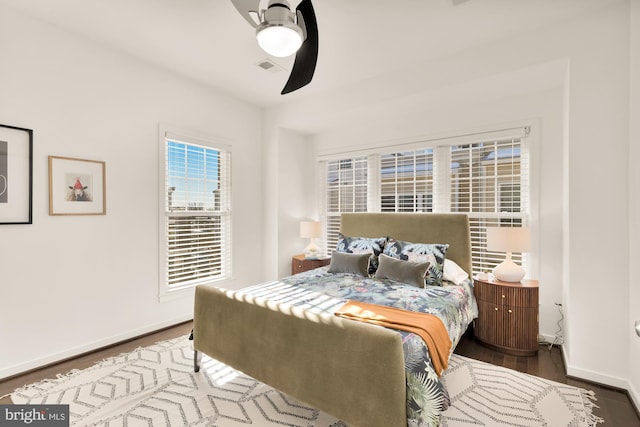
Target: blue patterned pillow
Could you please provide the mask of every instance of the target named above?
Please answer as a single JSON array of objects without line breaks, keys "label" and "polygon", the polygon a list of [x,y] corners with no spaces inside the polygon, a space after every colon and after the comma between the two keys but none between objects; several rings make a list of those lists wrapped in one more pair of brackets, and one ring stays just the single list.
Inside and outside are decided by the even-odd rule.
[{"label": "blue patterned pillow", "polygon": [[449,246],[448,244],[437,244],[415,243],[402,241],[390,238],[385,245],[383,253],[388,256],[399,259],[414,262],[423,262],[427,261],[430,263],[425,280],[427,285],[434,286],[441,286],[444,269],[444,264],[447,250]]},{"label": "blue patterned pillow", "polygon": [[387,238],[385,237],[374,238],[358,237],[349,237],[345,236],[341,233],[339,233],[338,243],[337,241],[336,251],[346,253],[352,253],[356,254],[371,253],[369,264],[368,272],[370,275],[374,274],[378,267],[378,258],[384,249]]}]

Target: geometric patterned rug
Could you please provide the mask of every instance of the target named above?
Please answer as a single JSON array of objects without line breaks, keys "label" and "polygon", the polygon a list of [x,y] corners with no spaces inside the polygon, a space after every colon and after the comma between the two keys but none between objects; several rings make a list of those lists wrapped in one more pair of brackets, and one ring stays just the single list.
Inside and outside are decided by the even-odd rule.
[{"label": "geometric patterned rug", "polygon": [[[327,414],[310,407],[215,360],[203,356],[201,372],[194,374],[192,342],[180,337],[107,359],[87,369],[79,370],[18,389],[10,396],[14,404],[69,404],[71,426],[203,426],[230,427],[250,425],[260,427],[348,427],[344,423]],[[557,383],[459,356],[454,354],[443,377],[453,405],[442,415],[441,426],[562,426],[583,427],[593,426],[603,421],[591,414],[593,393],[563,384]]]},{"label": "geometric patterned rug", "polygon": [[498,425],[509,426],[594,426],[605,421],[592,414],[595,397],[593,392],[471,359],[453,355],[449,362],[449,366],[443,378],[450,396],[452,406],[442,414],[441,426],[494,426]]}]

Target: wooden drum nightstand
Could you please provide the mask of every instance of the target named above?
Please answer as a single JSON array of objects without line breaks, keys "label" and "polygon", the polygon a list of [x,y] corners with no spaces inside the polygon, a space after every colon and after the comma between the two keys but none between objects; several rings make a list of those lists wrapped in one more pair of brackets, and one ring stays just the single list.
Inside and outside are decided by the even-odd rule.
[{"label": "wooden drum nightstand", "polygon": [[502,352],[518,356],[535,355],[538,349],[538,303],[539,299],[538,280],[524,280],[519,283],[514,283],[474,279],[474,293],[478,304],[479,314],[475,322],[475,337],[484,344]]},{"label": "wooden drum nightstand", "polygon": [[317,259],[305,259],[305,255],[297,255],[292,257],[292,275],[306,271],[324,266],[329,265],[331,258],[329,257],[325,257]]}]

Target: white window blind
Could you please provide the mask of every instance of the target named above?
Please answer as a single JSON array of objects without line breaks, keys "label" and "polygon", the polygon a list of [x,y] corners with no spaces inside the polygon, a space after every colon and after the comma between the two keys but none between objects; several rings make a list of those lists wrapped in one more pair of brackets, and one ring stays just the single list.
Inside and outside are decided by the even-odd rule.
[{"label": "white window blind", "polygon": [[[451,165],[450,170],[450,211],[467,213],[470,221],[473,265],[474,273],[489,271],[504,259],[504,254],[486,251],[486,227],[499,226],[520,227],[526,224],[528,219],[529,187],[528,153],[523,138],[510,138],[463,145],[450,146]],[[515,262],[523,263],[522,254],[512,253]]]},{"label": "white window blind", "polygon": [[187,142],[173,134],[166,137],[164,143],[164,178],[162,186],[163,200],[162,214],[161,285],[161,297],[171,292],[204,283],[227,278],[231,275],[230,245],[231,241],[229,180],[230,152],[224,148]]},{"label": "white window blind", "polygon": [[324,198],[322,202],[324,214],[326,252],[330,253],[336,247],[340,225],[340,213],[345,212],[367,212],[368,206],[367,200],[368,194],[368,162],[367,157],[354,157],[339,160],[322,162],[321,166],[324,184]]},{"label": "white window blind", "polygon": [[[371,149],[367,150],[368,157],[350,157],[346,159],[323,162],[326,174],[324,187],[327,241],[327,250],[333,250],[339,229],[339,216],[341,212],[363,212],[367,211],[398,212],[457,212],[466,213],[470,220],[472,248],[473,273],[488,271],[504,259],[504,254],[486,251],[486,226],[501,226],[518,227],[526,225],[529,217],[529,157],[526,143],[527,127],[430,141],[412,143],[389,153],[389,148],[381,148],[379,153],[371,153]],[[352,164],[355,159],[360,159],[358,171],[341,169],[340,165]],[[341,203],[345,196],[351,201],[355,200],[356,189],[362,204]],[[512,255],[517,262],[527,264],[520,253]],[[367,195],[379,198],[366,204]]]},{"label": "white window blind", "polygon": [[433,149],[426,149],[417,151],[386,154],[380,157],[380,203],[382,212],[433,212]]}]

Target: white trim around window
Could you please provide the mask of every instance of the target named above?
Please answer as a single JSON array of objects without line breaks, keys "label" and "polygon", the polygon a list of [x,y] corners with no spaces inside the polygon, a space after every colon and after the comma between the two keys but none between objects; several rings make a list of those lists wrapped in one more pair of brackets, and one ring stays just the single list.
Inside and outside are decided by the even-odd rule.
[{"label": "white trim around window", "polygon": [[[530,226],[537,223],[537,213],[530,208],[537,205],[537,175],[529,166],[537,163],[532,147],[538,136],[532,129],[537,123],[528,121],[506,126],[496,126],[494,130],[487,128],[471,132],[462,132],[458,135],[439,135],[434,137],[374,144],[325,152],[317,157],[325,187],[327,183],[327,168],[347,159],[367,158],[367,187],[362,190],[368,194],[368,202],[364,208],[367,212],[390,211],[402,211],[463,212],[470,216],[474,272],[489,270],[504,254],[487,253],[485,246],[484,227],[493,225],[510,226]],[[325,233],[326,251],[331,251],[339,225],[340,210],[327,209],[328,186],[320,191],[323,218],[326,224]],[[513,255],[526,266],[528,275],[537,275],[537,259],[531,264],[530,256]],[[532,243],[535,248],[535,234],[532,233]],[[509,193],[500,191],[510,189]]]},{"label": "white trim around window", "polygon": [[159,130],[159,296],[161,302],[188,295],[196,285],[217,283],[231,278],[231,223],[230,188],[231,146],[218,138],[206,136],[161,124]]}]

